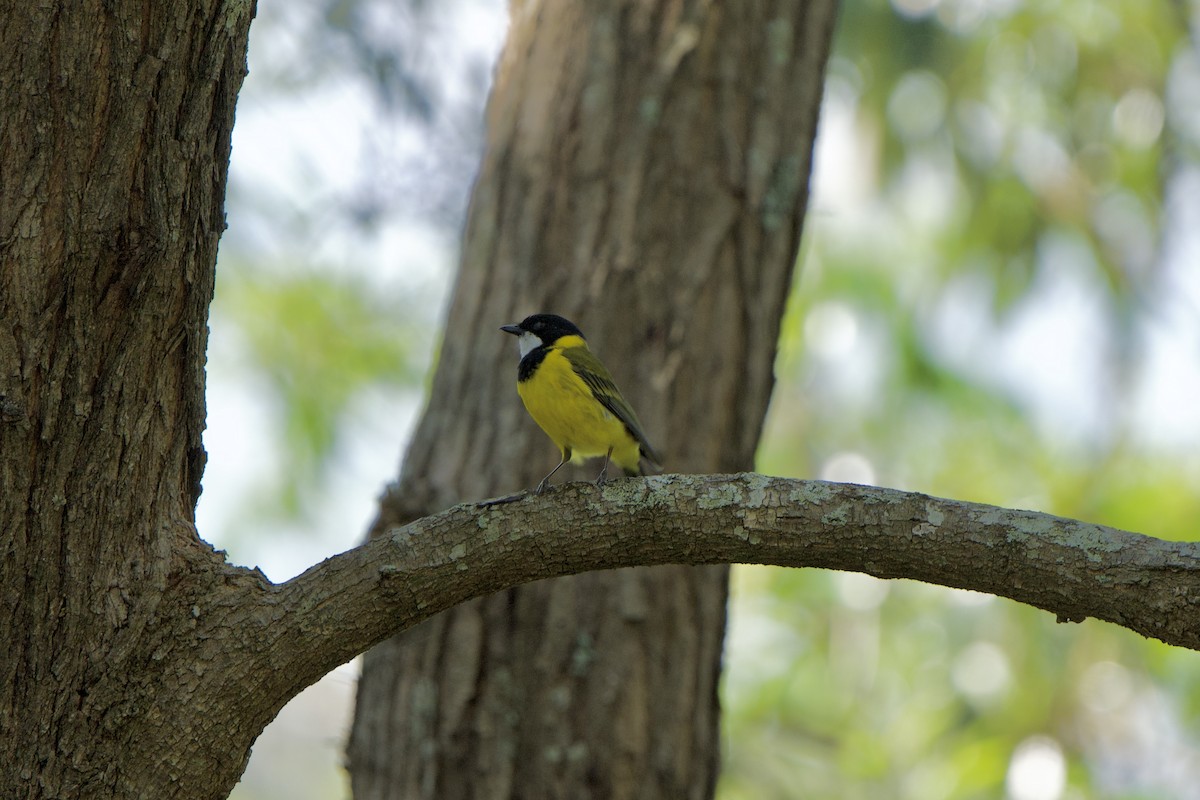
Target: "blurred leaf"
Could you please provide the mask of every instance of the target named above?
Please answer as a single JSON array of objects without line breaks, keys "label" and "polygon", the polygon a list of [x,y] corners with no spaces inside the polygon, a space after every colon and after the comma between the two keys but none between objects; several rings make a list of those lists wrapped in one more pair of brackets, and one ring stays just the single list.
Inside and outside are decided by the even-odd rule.
[{"label": "blurred leaf", "polygon": [[371,389],[381,387],[401,388],[417,386],[421,373],[421,319],[411,324],[393,310],[387,300],[364,283],[324,273],[284,274],[252,270],[234,272],[222,281],[215,308],[243,339],[243,366],[265,384],[276,407],[277,435],[288,465],[285,484],[277,492],[260,495],[267,510],[275,499],[284,515],[297,515],[305,506],[305,497],[317,488],[332,460],[340,431],[358,398]]},{"label": "blurred leaf", "polygon": [[[854,120],[854,134],[839,140],[837,191],[807,221],[803,269],[783,327],[776,389],[758,462],[766,473],[831,478],[847,454],[860,466],[852,479],[1012,507],[1034,508],[1169,538],[1200,538],[1200,477],[1195,459],[1137,440],[1128,415],[1158,272],[1171,132],[1163,106],[1171,64],[1190,46],[1177,7],[1164,2],[973,3],[864,0],[843,6],[825,111]],[[1062,626],[1044,612],[1006,601],[901,581],[882,583],[840,574],[737,569],[725,685],[728,744],[720,798],[990,798],[1003,796],[1014,753],[1030,737],[1049,737],[1062,751],[1069,788],[1077,797],[1182,797],[1200,781],[1200,657],[1097,621]],[[1028,397],[1053,326],[1029,340],[1027,375],[1001,371],[995,362],[1020,325],[1035,313],[1077,316],[1078,308],[1051,311],[1046,292],[1065,285],[1083,293],[1100,329],[1085,343],[1101,368],[1064,362],[1080,398],[1100,398],[1101,419],[1083,435],[1046,425]]]}]

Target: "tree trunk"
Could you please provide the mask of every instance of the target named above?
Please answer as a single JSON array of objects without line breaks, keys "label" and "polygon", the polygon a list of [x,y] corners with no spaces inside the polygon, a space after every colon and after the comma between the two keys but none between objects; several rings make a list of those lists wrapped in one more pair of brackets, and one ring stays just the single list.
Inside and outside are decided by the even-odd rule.
[{"label": "tree trunk", "polygon": [[[531,486],[557,462],[557,451],[526,415],[515,393],[516,350],[496,328],[537,311],[557,312],[577,321],[634,406],[672,473],[749,470],[772,386],[775,342],[798,250],[823,73],[835,11],[833,0],[774,3],[610,2],[512,3],[512,24],[488,110],[488,147],[469,213],[461,265],[430,403],[406,457],[402,479],[384,498],[374,534],[458,502]],[[348,754],[354,790],[358,799],[547,797],[702,798],[712,795],[718,768],[718,689],[728,568],[659,567],[592,574],[523,586],[457,607],[367,653]],[[594,478],[598,464],[589,467],[557,479]]]},{"label": "tree trunk", "polygon": [[163,690],[185,672],[171,650],[196,621],[187,616],[189,578],[198,564],[217,574],[221,561],[199,543],[191,524],[203,466],[204,360],[216,248],[224,223],[222,208],[235,99],[243,77],[251,4],[205,0],[179,4],[112,0],[76,3],[4,3],[0,28],[0,554],[0,639],[6,651],[0,662],[0,798],[142,796],[146,786],[192,786],[238,774],[241,763],[210,763],[202,743],[189,741],[198,718],[176,719],[184,693]]}]

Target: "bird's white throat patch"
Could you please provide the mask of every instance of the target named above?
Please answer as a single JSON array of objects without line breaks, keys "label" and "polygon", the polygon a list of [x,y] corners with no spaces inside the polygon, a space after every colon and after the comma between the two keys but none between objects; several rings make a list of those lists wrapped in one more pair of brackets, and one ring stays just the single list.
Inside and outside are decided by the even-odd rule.
[{"label": "bird's white throat patch", "polygon": [[518,337],[518,345],[521,358],[543,344],[542,339],[536,335],[527,331],[523,331]]}]

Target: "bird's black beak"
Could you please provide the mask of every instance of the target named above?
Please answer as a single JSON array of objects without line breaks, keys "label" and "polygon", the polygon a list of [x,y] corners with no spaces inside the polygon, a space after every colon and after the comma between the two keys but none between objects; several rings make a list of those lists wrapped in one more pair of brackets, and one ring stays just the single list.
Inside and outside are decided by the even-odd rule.
[{"label": "bird's black beak", "polygon": [[500,327],[500,330],[511,334],[519,336],[524,333],[523,329],[516,325],[506,325]]}]

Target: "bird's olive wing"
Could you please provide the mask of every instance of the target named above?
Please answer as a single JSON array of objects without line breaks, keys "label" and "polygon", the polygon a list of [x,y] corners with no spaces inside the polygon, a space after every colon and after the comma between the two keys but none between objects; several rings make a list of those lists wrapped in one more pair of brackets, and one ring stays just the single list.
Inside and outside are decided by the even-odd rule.
[{"label": "bird's olive wing", "polygon": [[599,402],[611,413],[619,419],[630,433],[638,442],[643,455],[657,466],[661,464],[660,458],[649,443],[633,410],[621,394],[610,374],[601,362],[586,347],[573,347],[562,350],[563,354],[569,361],[574,371],[585,383]]}]

